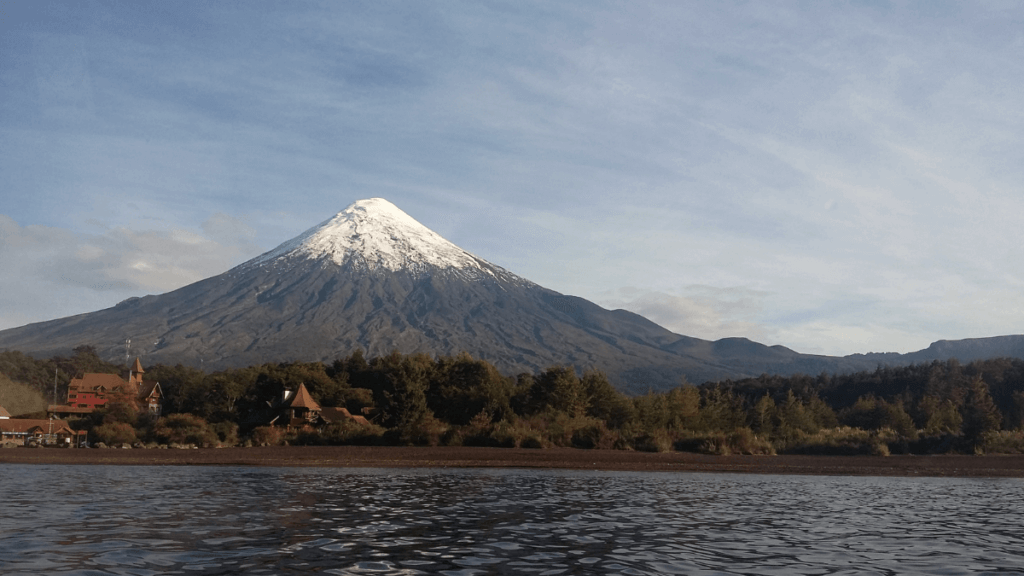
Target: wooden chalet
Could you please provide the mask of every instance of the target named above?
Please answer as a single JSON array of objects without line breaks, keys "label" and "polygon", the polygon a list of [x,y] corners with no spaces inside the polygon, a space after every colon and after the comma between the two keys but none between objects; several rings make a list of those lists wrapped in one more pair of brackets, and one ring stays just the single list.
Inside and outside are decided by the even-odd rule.
[{"label": "wooden chalet", "polygon": [[114,398],[130,399],[136,402],[140,409],[159,417],[161,411],[162,391],[158,382],[143,380],[144,371],[140,361],[137,357],[135,363],[129,371],[127,380],[113,374],[86,373],[79,378],[72,379],[68,388],[67,401],[65,405],[52,405],[48,407],[48,413],[63,417],[88,414],[101,407]]},{"label": "wooden chalet", "polygon": [[300,430],[304,428],[320,428],[327,424],[348,419],[364,425],[370,424],[363,416],[353,415],[344,407],[321,407],[311,396],[304,384],[300,384],[297,390],[284,390],[281,397],[276,403],[269,403],[274,412],[274,417],[270,420],[269,425],[283,426],[290,430]]},{"label": "wooden chalet", "polygon": [[129,380],[134,382],[137,387],[137,393],[136,398],[140,408],[155,416],[159,416],[161,412],[162,391],[158,382],[154,381],[147,381],[143,379],[144,370],[138,357],[136,359],[132,369],[129,374]]},{"label": "wooden chalet", "polygon": [[309,393],[304,384],[300,384],[297,390],[284,390],[276,408],[277,413],[271,421],[270,425],[282,425],[290,429],[300,429],[308,427],[316,427],[322,424],[320,414],[322,409]]}]

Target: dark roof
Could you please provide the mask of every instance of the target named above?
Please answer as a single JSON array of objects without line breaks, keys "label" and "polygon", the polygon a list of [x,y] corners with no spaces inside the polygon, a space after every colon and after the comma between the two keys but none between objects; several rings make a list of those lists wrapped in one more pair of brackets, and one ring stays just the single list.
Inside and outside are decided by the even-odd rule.
[{"label": "dark roof", "polygon": [[88,392],[101,387],[111,390],[129,385],[130,384],[118,376],[113,374],[91,373],[86,373],[80,378],[72,379],[69,385],[69,392]]},{"label": "dark roof", "polygon": [[11,433],[27,433],[35,431],[37,429],[45,433],[49,433],[52,424],[52,433],[61,433],[74,434],[74,432],[69,426],[66,421],[60,420],[36,419],[4,419],[0,421],[0,431]]},{"label": "dark roof", "polygon": [[329,423],[336,422],[348,419],[358,423],[368,425],[369,423],[366,418],[360,415],[352,415],[345,407],[323,407],[320,414],[322,419]]},{"label": "dark roof", "polygon": [[300,384],[299,388],[289,403],[290,408],[305,408],[310,410],[319,411],[321,410],[320,405],[314,401],[306,388],[304,384]]},{"label": "dark roof", "polygon": [[138,397],[140,400],[149,398],[154,395],[154,391],[158,397],[162,397],[162,390],[158,382],[150,381],[145,381],[140,385]]}]

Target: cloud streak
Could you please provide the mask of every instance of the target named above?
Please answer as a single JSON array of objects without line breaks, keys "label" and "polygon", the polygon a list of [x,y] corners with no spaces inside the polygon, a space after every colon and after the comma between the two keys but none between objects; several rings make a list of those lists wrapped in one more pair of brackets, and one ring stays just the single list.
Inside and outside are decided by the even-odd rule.
[{"label": "cloud streak", "polygon": [[251,241],[252,231],[245,223],[222,214],[217,214],[202,225],[203,231],[179,230],[139,232],[124,228],[113,228],[97,234],[82,234],[38,225],[21,226],[8,216],[0,215],[0,267],[5,271],[0,281],[0,329],[17,326],[32,321],[55,318],[112,306],[122,299],[149,293],[162,293],[222,272],[241,258],[253,256],[258,250]]},{"label": "cloud streak", "polygon": [[67,307],[32,304],[31,299],[79,302],[78,311],[111,304],[110,297],[174,287],[222,270],[294,236],[362,197],[383,196],[458,245],[550,288],[637,311],[686,334],[710,338],[740,335],[809,352],[912,351],[931,341],[1021,332],[1024,234],[1024,118],[1018,99],[1024,84],[1024,8],[1013,4],[939,2],[923,4],[691,3],[653,2],[623,7],[612,3],[394,4],[383,2],[281,5],[180,2],[148,8],[70,2],[17,6],[0,25],[0,184],[16,249],[0,245],[5,263],[35,289],[18,288],[4,275],[6,325],[45,317]]},{"label": "cloud streak", "polygon": [[674,294],[631,287],[621,288],[614,294],[601,300],[601,304],[608,308],[623,308],[637,313],[677,333],[712,340],[733,337],[744,337],[761,341],[773,335],[769,327],[758,325],[757,318],[761,314],[766,294],[743,288],[725,289],[707,286],[689,286]]}]

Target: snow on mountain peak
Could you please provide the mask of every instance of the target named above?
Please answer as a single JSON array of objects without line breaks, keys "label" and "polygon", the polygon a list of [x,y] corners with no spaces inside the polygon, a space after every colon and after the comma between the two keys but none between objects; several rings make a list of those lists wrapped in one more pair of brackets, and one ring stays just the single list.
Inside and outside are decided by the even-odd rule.
[{"label": "snow on mountain peak", "polygon": [[373,198],[355,202],[332,218],[314,227],[259,258],[258,264],[283,256],[298,255],[313,259],[328,258],[339,265],[353,263],[373,269],[402,270],[420,270],[426,267],[446,269],[467,269],[492,275],[500,269],[458,247],[426,227],[385,199]]}]

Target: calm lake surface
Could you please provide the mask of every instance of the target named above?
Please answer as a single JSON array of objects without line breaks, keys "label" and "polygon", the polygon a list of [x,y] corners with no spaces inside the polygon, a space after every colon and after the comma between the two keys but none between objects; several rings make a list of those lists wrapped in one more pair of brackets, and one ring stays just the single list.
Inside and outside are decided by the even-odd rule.
[{"label": "calm lake surface", "polygon": [[1024,482],[1018,479],[883,478],[509,470],[399,470],[122,466],[48,466],[0,465],[0,575],[303,574],[368,575],[415,574],[967,574],[1024,573]]}]

